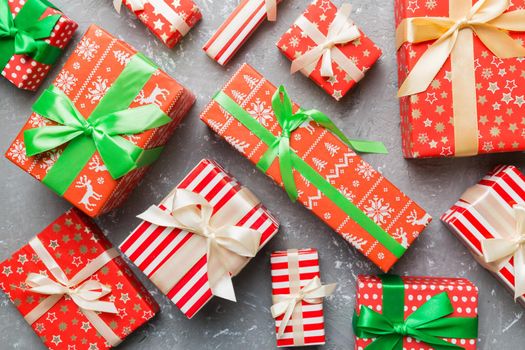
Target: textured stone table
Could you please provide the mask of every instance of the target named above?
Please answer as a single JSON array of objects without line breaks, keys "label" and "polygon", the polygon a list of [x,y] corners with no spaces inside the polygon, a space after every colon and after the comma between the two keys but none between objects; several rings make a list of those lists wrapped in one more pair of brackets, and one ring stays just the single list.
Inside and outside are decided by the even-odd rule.
[{"label": "textured stone table", "polygon": [[[282,230],[235,280],[238,304],[214,299],[192,320],[187,320],[143,275],[139,274],[160,304],[162,311],[153,321],[129,337],[119,349],[273,349],[275,341],[274,324],[270,314],[271,293],[269,259],[270,252],[277,249],[311,247],[319,248],[323,281],[339,283],[337,293],[326,304],[327,349],[353,349],[351,318],[354,305],[355,279],[358,274],[374,274],[380,271],[299,204],[290,204],[287,195],[225,143],[217,139],[197,117],[213,94],[244,61],[250,63],[275,84],[285,83],[293,99],[305,106],[318,108],[333,118],[347,135],[384,141],[390,151],[389,155],[364,157],[373,165],[432,214],[434,221],[392,271],[401,274],[468,277],[480,288],[480,349],[522,349],[525,339],[523,309],[513,302],[512,296],[475,262],[463,246],[439,222],[439,216],[470,186],[494,166],[501,163],[515,164],[525,170],[524,154],[505,154],[471,158],[407,161],[401,156],[398,104],[395,94],[397,85],[392,0],[353,0],[355,20],[384,51],[384,56],[356,88],[338,103],[300,74],[290,77],[288,73],[290,62],[275,48],[275,42],[307,5],[307,0],[286,0],[280,5],[277,24],[264,23],[226,68],[222,68],[204,54],[201,47],[239,0],[196,0],[205,17],[174,50],[168,50],[138,21],[126,10],[119,16],[113,11],[110,0],[55,0],[56,4],[81,24],[78,35],[44,85],[48,85],[89,24],[94,23],[134,45],[197,95],[197,103],[168,144],[161,159],[155,164],[124,206],[97,220],[108,236],[117,246],[139,222],[135,215],[162,198],[202,158],[209,157],[217,160],[242,182],[253,189],[282,222]],[[0,190],[2,202],[0,213],[0,259],[4,259],[69,207],[68,203],[54,195],[42,185],[3,158],[0,162]],[[27,118],[37,94],[20,91],[0,78],[0,149],[4,152]],[[44,349],[43,345],[3,294],[0,305],[0,349]]]}]

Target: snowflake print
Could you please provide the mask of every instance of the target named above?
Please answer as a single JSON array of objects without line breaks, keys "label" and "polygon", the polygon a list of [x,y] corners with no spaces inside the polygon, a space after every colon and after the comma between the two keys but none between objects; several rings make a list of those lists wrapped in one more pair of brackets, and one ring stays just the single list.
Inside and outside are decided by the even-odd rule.
[{"label": "snowflake print", "polygon": [[61,71],[55,83],[55,86],[61,90],[66,94],[70,92],[76,84],[78,80],[73,74],[66,70],[62,70],[64,71]]},{"label": "snowflake print", "polygon": [[377,254],[377,256],[379,260],[383,260],[385,257],[384,253],[380,252]]},{"label": "snowflake print", "polygon": [[7,155],[17,162],[18,163],[22,165],[27,161],[26,151],[25,146],[20,140],[16,140],[12,147],[9,149]]},{"label": "snowflake print", "polygon": [[40,168],[46,170],[46,174],[53,166],[61,155],[62,151],[56,150],[52,150],[47,152],[46,152],[39,165]]},{"label": "snowflake print", "polygon": [[29,124],[34,128],[46,126],[48,123],[48,119],[45,118],[37,114],[32,114],[29,121]]},{"label": "snowflake print", "polygon": [[293,140],[300,141],[302,137],[301,136],[300,134],[294,134],[293,138],[295,139]]},{"label": "snowflake print", "polygon": [[90,100],[91,104],[93,104],[100,100],[105,94],[108,89],[108,79],[104,79],[103,80],[101,76],[97,77],[96,81],[92,82],[93,87],[88,89],[88,94],[85,96]]},{"label": "snowflake print", "polygon": [[484,68],[482,73],[482,77],[485,79],[490,79],[493,75],[492,69],[490,68]]},{"label": "snowflake print", "polygon": [[87,61],[91,61],[95,56],[96,53],[100,46],[90,39],[86,37],[86,38],[82,39],[77,48],[74,52],[83,59]]},{"label": "snowflake print", "polygon": [[373,219],[375,223],[385,223],[385,219],[390,218],[393,210],[388,203],[384,203],[384,198],[379,198],[376,194],[373,199],[369,200],[369,206],[364,206],[367,216]]},{"label": "snowflake print", "polygon": [[103,177],[98,177],[97,179],[97,183],[101,185],[104,184],[105,181]]},{"label": "snowflake print", "polygon": [[348,188],[341,185],[339,188],[340,193],[349,200],[352,201],[356,198],[356,195],[350,190]]},{"label": "snowflake print", "polygon": [[427,0],[425,6],[427,9],[432,10],[436,8],[437,6],[437,1],[435,0]]},{"label": "snowflake print", "polygon": [[356,188],[359,187],[360,184],[359,180],[355,180],[352,182],[352,186]]},{"label": "snowflake print", "polygon": [[265,102],[259,100],[261,99],[257,98],[256,101],[251,103],[251,108],[246,111],[255,118],[258,122],[264,126],[268,126],[268,122],[273,120],[271,113],[271,108],[267,107]]},{"label": "snowflake print", "polygon": [[80,69],[80,67],[81,67],[79,62],[74,62],[73,64],[73,68],[76,70]]},{"label": "snowflake print", "polygon": [[368,181],[369,181],[372,176],[373,176],[375,171],[374,170],[371,165],[368,164],[363,161],[361,161],[361,162],[357,167],[358,174]]},{"label": "snowflake print", "polygon": [[427,134],[426,133],[423,133],[419,134],[418,138],[418,142],[424,144],[428,142],[429,140],[429,138]]},{"label": "snowflake print", "polygon": [[292,36],[289,41],[289,45],[294,48],[298,47],[299,43],[299,39],[295,36]]}]

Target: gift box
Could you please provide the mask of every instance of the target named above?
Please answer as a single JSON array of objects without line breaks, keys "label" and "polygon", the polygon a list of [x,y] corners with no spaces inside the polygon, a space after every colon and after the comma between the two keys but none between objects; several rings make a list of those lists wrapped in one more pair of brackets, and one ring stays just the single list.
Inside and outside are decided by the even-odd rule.
[{"label": "gift box", "polygon": [[[395,0],[395,6],[397,31],[399,91],[404,156],[408,158],[469,156],[487,153],[525,151],[525,127],[521,119],[525,111],[525,49],[524,45],[525,33],[506,30],[517,30],[525,20],[525,13],[517,11],[525,6],[525,0],[501,0],[486,2],[467,0],[437,0],[424,3],[407,0]],[[470,19],[460,22],[468,15]]]},{"label": "gift box", "polygon": [[292,61],[291,73],[299,71],[311,79],[320,87],[337,100],[341,99],[354,85],[364,77],[366,71],[372,67],[382,54],[380,49],[355,25],[350,17],[352,7],[348,4],[343,4],[339,9],[330,1],[320,1],[314,0],[298,18],[287,32],[278,41],[277,46],[286,57]]},{"label": "gift box", "polygon": [[56,78],[52,86],[45,91],[33,106],[33,113],[6,153],[7,158],[90,216],[96,216],[109,211],[121,204],[144,175],[148,165],[155,160],[184,115],[188,112],[195,99],[193,94],[124,42],[115,38],[97,26],[91,26]]},{"label": "gift box", "polygon": [[273,299],[272,313],[276,323],[277,347],[284,347],[318,345],[325,345],[323,298],[332,294],[335,289],[336,284],[322,285],[320,280],[319,259],[317,249],[291,249],[272,253],[271,258],[272,293]]},{"label": "gift box", "polygon": [[255,254],[277,233],[279,225],[277,221],[251,192],[240,184],[215,162],[203,159],[158,206],[152,206],[138,217],[144,220],[119,247],[188,318],[192,318],[214,295],[225,299],[236,301],[231,278],[237,275]]},{"label": "gift box", "polygon": [[276,11],[277,5],[282,0],[242,0],[226,20],[222,24],[203,47],[203,49],[208,56],[223,66],[229,61],[265,19],[272,21],[276,21]]},{"label": "gift box", "polygon": [[[355,147],[356,143],[347,139],[323,113],[314,110],[283,116],[291,111],[298,111],[299,105],[288,106],[280,100],[285,91],[282,87],[278,89],[246,63],[214,98],[201,115],[201,119],[212,129],[286,190],[291,198],[300,202],[383,270],[387,271],[402,255],[432,218],[426,212],[359,157],[349,145]],[[357,144],[358,149],[367,150],[372,143],[363,141]],[[275,155],[280,153],[284,155],[275,162]],[[283,134],[283,122],[286,128]]]},{"label": "gift box", "polygon": [[63,50],[72,38],[79,25],[66,16],[46,0],[0,0],[0,12],[5,14],[0,22],[0,61],[1,75],[19,88],[34,91],[40,86],[53,65],[60,56]]},{"label": "gift box", "polygon": [[357,294],[356,307],[353,320],[353,328],[355,336],[355,349],[369,350],[376,349],[405,349],[414,350],[451,349],[476,350],[478,330],[478,288],[468,280],[463,278],[419,277],[401,277],[392,275],[370,276],[359,275],[357,282]]},{"label": "gift box", "polygon": [[117,251],[105,237],[93,221],[76,209],[72,209],[61,216],[0,265],[2,280],[0,286],[43,342],[50,349],[108,349],[117,345],[138,328],[152,318],[160,309],[149,293],[136,278]]},{"label": "gift box", "polygon": [[469,250],[477,261],[488,270],[509,290],[521,304],[525,306],[525,247],[520,240],[525,234],[525,177],[515,166],[499,166],[486,176],[477,184],[470,188],[463,194],[458,202],[443,215],[441,219],[458,238]]},{"label": "gift box", "polygon": [[172,1],[156,0],[116,0],[117,6],[117,11],[120,12],[120,6],[122,2],[131,11],[147,26],[149,30],[161,40],[168,48],[172,48],[203,18],[200,10],[192,0],[176,0]]}]

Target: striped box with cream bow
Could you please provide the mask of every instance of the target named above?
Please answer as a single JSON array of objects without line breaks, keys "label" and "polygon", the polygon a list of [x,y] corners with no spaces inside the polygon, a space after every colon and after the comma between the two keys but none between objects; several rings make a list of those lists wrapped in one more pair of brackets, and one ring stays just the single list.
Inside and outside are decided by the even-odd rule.
[{"label": "striped box with cream bow", "polygon": [[214,295],[232,301],[236,300],[231,278],[239,273],[249,261],[277,232],[279,225],[277,221],[251,192],[240,184],[215,162],[203,159],[162,202],[159,206],[152,206],[138,217],[144,220],[121,245],[121,249],[188,318],[193,317]]},{"label": "striped box with cream bow", "polygon": [[322,285],[320,280],[319,259],[317,249],[291,249],[286,251],[272,252],[271,259],[272,292],[273,304],[271,311],[276,323],[277,346],[282,347],[315,345],[325,344],[323,298],[333,293],[335,289],[336,284]]},{"label": "striped box with cream bow", "polygon": [[443,215],[441,219],[450,229],[465,245],[480,264],[491,272],[513,294],[515,299],[525,306],[525,177],[515,166],[499,166],[486,176],[477,184],[467,190],[456,204]]}]

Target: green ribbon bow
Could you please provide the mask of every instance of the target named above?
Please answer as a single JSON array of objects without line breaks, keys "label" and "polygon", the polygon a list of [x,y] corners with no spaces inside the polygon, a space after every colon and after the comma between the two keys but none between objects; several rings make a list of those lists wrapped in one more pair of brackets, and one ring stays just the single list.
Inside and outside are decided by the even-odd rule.
[{"label": "green ribbon bow", "polygon": [[54,64],[60,55],[62,50],[43,41],[50,36],[61,15],[57,14],[40,19],[48,7],[56,8],[45,0],[28,0],[14,19],[8,4],[8,0],[0,0],[0,68],[4,68],[14,54],[22,54],[27,55],[39,62],[46,64]]},{"label": "green ribbon bow", "polygon": [[151,164],[159,155],[162,147],[146,150],[140,148],[121,136],[139,133],[168,124],[172,121],[157,105],[152,104],[129,109],[131,103],[157,68],[151,62],[138,53],[131,60],[103,97],[87,119],[78,111],[72,101],[56,87],[52,86],[43,93],[33,106],[34,112],[58,124],[53,126],[46,126],[27,130],[23,133],[27,156],[33,156],[67,144],[62,154],[44,178],[42,182],[62,196],[97,151],[100,155],[109,173],[116,179],[139,167]]},{"label": "green ribbon bow", "polygon": [[453,313],[454,309],[446,292],[435,295],[404,320],[404,284],[401,277],[393,275],[381,275],[383,290],[382,315],[366,306],[361,306],[360,314],[354,313],[353,322],[354,333],[361,338],[376,339],[364,349],[369,350],[403,350],[403,337],[408,336],[432,346],[436,350],[465,349],[462,347],[445,341],[439,338],[472,339],[476,339],[478,334],[478,317],[446,317]]}]

